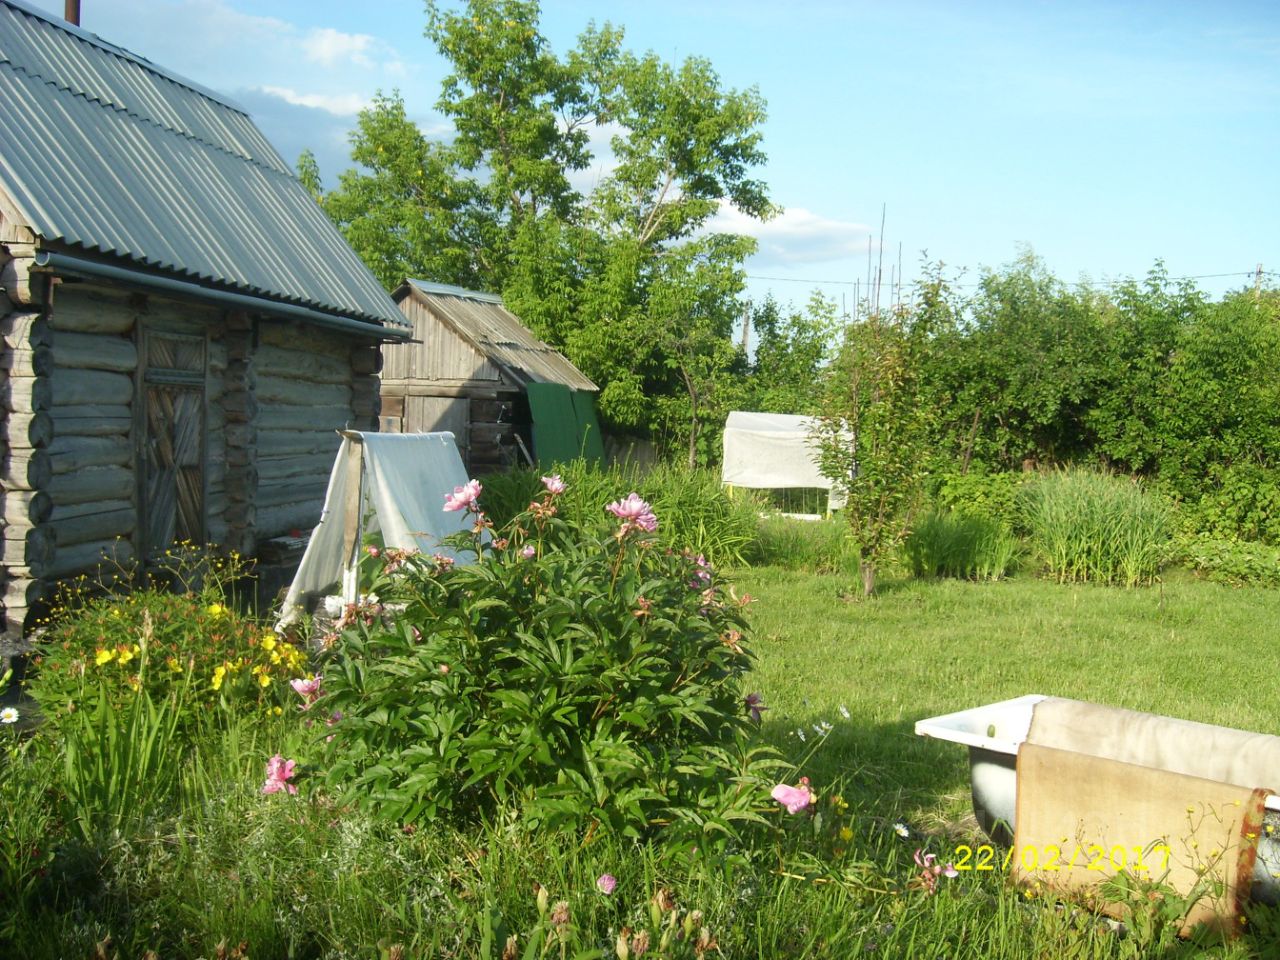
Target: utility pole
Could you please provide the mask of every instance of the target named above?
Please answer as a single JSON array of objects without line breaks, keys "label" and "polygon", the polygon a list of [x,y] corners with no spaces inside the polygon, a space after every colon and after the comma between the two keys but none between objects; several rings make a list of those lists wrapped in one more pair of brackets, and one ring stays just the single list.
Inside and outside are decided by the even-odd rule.
[{"label": "utility pole", "polygon": [[1260,298],[1260,289],[1263,270],[1263,264],[1259,262],[1256,266],[1254,288],[1255,301]]},{"label": "utility pole", "polygon": [[745,303],[743,318],[742,345],[742,349],[745,356],[749,357],[749,343],[751,320],[751,313],[752,305],[749,299]]}]

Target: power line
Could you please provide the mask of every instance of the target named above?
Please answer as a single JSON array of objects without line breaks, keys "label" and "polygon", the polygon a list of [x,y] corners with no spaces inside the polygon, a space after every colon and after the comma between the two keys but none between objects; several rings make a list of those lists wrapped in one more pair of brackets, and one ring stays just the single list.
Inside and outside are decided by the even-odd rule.
[{"label": "power line", "polygon": [[[1181,276],[1165,278],[1167,282],[1174,282],[1190,280],[1238,277],[1251,279],[1257,276],[1280,277],[1280,271],[1265,270],[1260,272],[1252,270],[1236,272]],[[837,280],[775,277],[746,274],[747,279],[776,282],[853,286],[865,286],[862,280]],[[1134,281],[1133,277],[1120,280],[1094,281],[1076,281],[1065,284],[1070,286],[1103,287],[1116,287]],[[949,287],[964,288],[975,288],[982,285],[978,283],[948,283]]]}]

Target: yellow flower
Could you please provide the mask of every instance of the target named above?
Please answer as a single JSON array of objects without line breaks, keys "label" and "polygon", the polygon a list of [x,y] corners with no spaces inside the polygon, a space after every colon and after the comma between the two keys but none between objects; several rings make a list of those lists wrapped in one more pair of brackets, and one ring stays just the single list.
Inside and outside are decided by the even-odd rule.
[{"label": "yellow flower", "polygon": [[280,716],[283,712],[282,707],[278,706],[273,707],[271,712],[276,716]]},{"label": "yellow flower", "polygon": [[112,649],[108,649],[98,648],[95,657],[95,664],[99,667],[111,662],[116,657],[116,651]]},{"label": "yellow flower", "polygon": [[225,615],[226,610],[220,603],[213,603],[208,606],[207,611],[212,617],[220,617]]},{"label": "yellow flower", "polygon": [[214,669],[212,680],[212,687],[215,691],[220,690],[227,671],[225,665],[221,665]]},{"label": "yellow flower", "polygon": [[281,654],[277,651],[273,651],[271,655],[271,664],[279,664],[281,661]]},{"label": "yellow flower", "polygon": [[270,651],[274,650],[277,645],[277,641],[274,634],[268,633],[263,636],[262,643],[263,650]]},{"label": "yellow flower", "polygon": [[840,830],[839,834],[841,839],[847,842],[851,840],[853,836],[853,831],[848,826],[844,826]]},{"label": "yellow flower", "polygon": [[170,670],[176,673],[184,671],[180,662],[174,656],[170,656],[166,659],[166,663]]},{"label": "yellow flower", "polygon": [[269,687],[273,681],[268,673],[264,672],[259,675],[259,683],[260,687],[265,688]]},{"label": "yellow flower", "polygon": [[130,688],[135,691],[138,691],[140,687],[140,681],[138,675],[132,675],[127,679],[127,683]]},{"label": "yellow flower", "polygon": [[123,666],[133,659],[139,648],[136,644],[132,648],[122,645],[118,647],[118,662]]}]

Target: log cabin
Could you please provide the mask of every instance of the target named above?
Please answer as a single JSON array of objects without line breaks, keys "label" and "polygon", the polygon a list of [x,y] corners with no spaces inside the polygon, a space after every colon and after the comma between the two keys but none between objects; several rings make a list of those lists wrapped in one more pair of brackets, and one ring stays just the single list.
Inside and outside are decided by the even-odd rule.
[{"label": "log cabin", "polygon": [[378,429],[380,343],[410,336],[396,306],[243,110],[224,97],[18,0],[0,0],[0,109],[5,131],[0,153],[0,492],[3,532],[0,641],[13,653],[59,581],[95,569],[104,560],[146,567],[175,541],[213,543],[251,557],[317,523],[341,428]]},{"label": "log cabin", "polygon": [[528,463],[549,464],[584,456],[600,461],[604,453],[594,409],[596,385],[559,352],[535,336],[506,306],[499,295],[413,279],[405,281],[392,295],[412,328],[412,341],[386,346],[381,377],[382,429],[393,432],[452,431],[466,466],[472,476]]}]

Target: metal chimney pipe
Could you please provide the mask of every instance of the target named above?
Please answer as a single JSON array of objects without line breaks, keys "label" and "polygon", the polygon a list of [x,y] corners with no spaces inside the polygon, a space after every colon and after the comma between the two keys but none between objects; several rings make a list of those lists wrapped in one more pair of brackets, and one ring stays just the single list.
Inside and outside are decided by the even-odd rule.
[{"label": "metal chimney pipe", "polygon": [[71,24],[76,26],[80,26],[80,0],[65,0],[64,11],[64,19]]}]

